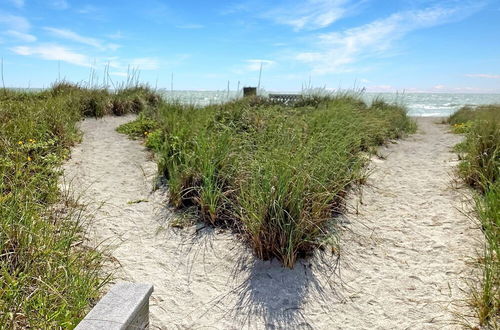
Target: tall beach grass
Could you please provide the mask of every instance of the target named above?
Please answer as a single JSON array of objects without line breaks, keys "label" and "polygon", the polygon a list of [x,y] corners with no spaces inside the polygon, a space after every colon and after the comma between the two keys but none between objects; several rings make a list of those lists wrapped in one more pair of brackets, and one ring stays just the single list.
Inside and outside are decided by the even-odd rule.
[{"label": "tall beach grass", "polygon": [[496,328],[500,327],[500,252],[499,248],[500,240],[500,111],[500,105],[485,105],[474,108],[470,107],[463,107],[449,118],[449,122],[457,133],[463,133],[465,137],[464,141],[455,147],[461,159],[458,169],[458,173],[461,178],[478,192],[475,199],[477,214],[481,223],[485,239],[484,255],[481,259],[482,263],[482,277],[479,282],[479,286],[472,292],[472,302],[481,325]]},{"label": "tall beach grass", "polygon": [[64,193],[59,190],[60,165],[69,156],[69,148],[81,138],[76,123],[85,116],[101,116],[105,114],[120,114],[143,111],[159,102],[159,98],[149,89],[142,87],[128,88],[115,92],[100,88],[88,89],[66,83],[59,83],[49,89],[39,92],[23,92],[0,89],[0,202],[0,328],[21,328],[50,329],[74,327],[99,295],[99,289],[105,277],[100,271],[102,260],[100,253],[86,246],[83,228],[83,214]]}]

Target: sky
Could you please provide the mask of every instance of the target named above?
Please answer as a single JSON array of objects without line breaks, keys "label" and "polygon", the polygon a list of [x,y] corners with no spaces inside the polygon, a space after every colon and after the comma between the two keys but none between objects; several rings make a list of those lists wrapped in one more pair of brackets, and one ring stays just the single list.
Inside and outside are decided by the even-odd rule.
[{"label": "sky", "polygon": [[154,87],[181,90],[219,90],[258,85],[260,76],[261,87],[270,91],[297,91],[304,87],[328,88],[362,88],[376,92],[453,92],[500,93],[500,2],[496,0],[457,1],[415,0],[312,0],[172,1],[144,0],[138,1],[0,0],[0,55],[3,60],[3,83],[8,87],[49,87],[56,79],[86,84],[91,80],[118,85],[133,76]]}]

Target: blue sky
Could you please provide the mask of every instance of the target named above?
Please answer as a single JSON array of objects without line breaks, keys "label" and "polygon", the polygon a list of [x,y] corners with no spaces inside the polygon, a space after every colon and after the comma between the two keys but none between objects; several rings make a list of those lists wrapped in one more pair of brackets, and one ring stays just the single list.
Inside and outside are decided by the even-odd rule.
[{"label": "blue sky", "polygon": [[132,1],[0,0],[0,55],[3,59],[5,84],[12,87],[46,87],[59,77],[75,82],[87,82],[92,69],[101,80],[107,65],[110,79],[116,84],[126,79],[127,71],[138,68],[141,80],[154,86],[170,88],[172,72],[174,89],[225,89],[229,80],[231,90],[238,86],[257,85],[261,64],[263,69],[261,85],[268,90],[299,90],[310,82],[314,87],[339,88],[365,87],[370,91],[500,92],[500,3],[496,1],[444,1],[422,0],[379,1],[321,0],[166,1],[152,0]]}]

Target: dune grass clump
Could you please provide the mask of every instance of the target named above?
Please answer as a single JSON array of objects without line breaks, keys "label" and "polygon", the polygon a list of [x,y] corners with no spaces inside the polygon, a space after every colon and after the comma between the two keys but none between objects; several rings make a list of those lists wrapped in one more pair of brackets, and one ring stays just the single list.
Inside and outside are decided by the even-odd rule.
[{"label": "dune grass clump", "polygon": [[[153,140],[158,153],[159,171],[168,180],[171,204],[178,208],[195,208],[202,220],[212,225],[232,228],[244,237],[259,258],[266,259],[277,258],[287,267],[293,267],[297,258],[308,255],[330,238],[331,232],[327,228],[335,214],[342,211],[343,201],[350,186],[363,180],[366,175],[365,166],[369,158],[368,154],[375,146],[414,130],[415,125],[407,116],[404,108],[379,101],[368,107],[359,97],[346,95],[327,96],[289,106],[273,103],[263,98],[254,97],[201,108],[171,104],[160,105],[157,113],[148,115],[159,124],[147,142]],[[121,130],[126,130],[148,122],[143,118]],[[135,134],[140,136],[142,129],[137,129]]]},{"label": "dune grass clump", "polygon": [[99,290],[103,282],[103,276],[100,272],[102,257],[97,251],[84,247],[83,226],[84,221],[81,210],[59,190],[60,165],[69,154],[69,147],[80,140],[80,134],[75,124],[85,116],[100,116],[106,114],[118,114],[144,112],[160,103],[160,98],[150,89],[143,87],[124,88],[118,91],[109,91],[105,89],[87,89],[70,83],[58,83],[51,88],[40,92],[23,92],[4,89],[0,91],[0,189],[0,328],[31,328],[38,329],[73,328],[85,314],[89,307],[99,296]]},{"label": "dune grass clump", "polygon": [[483,269],[480,285],[472,294],[472,303],[475,308],[481,325],[497,328],[500,324],[500,252],[499,247],[500,235],[500,105],[487,105],[474,108],[466,107],[459,110],[448,119],[454,131],[465,134],[465,140],[455,147],[461,159],[458,169],[458,174],[465,182],[478,191],[476,198],[476,208],[486,240],[484,255],[482,259]]}]

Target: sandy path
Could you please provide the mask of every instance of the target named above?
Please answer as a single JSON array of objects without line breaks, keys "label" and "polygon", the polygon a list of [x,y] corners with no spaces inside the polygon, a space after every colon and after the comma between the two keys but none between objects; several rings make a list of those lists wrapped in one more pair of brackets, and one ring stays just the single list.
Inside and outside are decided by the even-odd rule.
[{"label": "sandy path", "polygon": [[470,276],[471,268],[466,263],[474,253],[473,247],[481,234],[466,217],[457,210],[461,205],[463,189],[452,189],[450,171],[455,164],[454,155],[448,151],[457,141],[458,137],[445,133],[445,128],[434,124],[428,119],[419,119],[422,132],[380,151],[388,155],[386,160],[375,160],[372,165],[374,172],[364,190],[362,206],[353,201],[352,213],[348,214],[343,235],[341,266],[335,269],[337,257],[324,254],[298,264],[293,270],[283,269],[275,262],[258,261],[228,233],[198,227],[181,230],[168,227],[169,210],[165,208],[166,193],[162,191],[150,192],[156,166],[139,142],[130,140],[114,131],[119,124],[129,121],[132,117],[109,117],[104,119],[87,119],[81,125],[84,135],[83,143],[74,148],[71,160],[64,166],[67,180],[95,210],[96,218],[90,229],[93,243],[108,247],[119,264],[116,277],[126,280],[153,283],[155,288],[151,304],[152,328],[171,329],[341,329],[384,329],[455,328],[452,311],[459,309],[452,303],[463,298],[463,278]]}]

